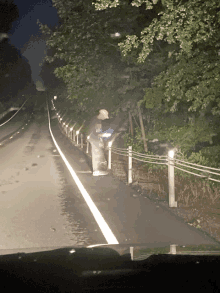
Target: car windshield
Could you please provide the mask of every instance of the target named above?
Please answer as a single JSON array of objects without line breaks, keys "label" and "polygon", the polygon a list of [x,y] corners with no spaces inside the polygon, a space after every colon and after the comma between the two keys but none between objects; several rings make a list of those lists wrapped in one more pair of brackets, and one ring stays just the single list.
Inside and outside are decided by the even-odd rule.
[{"label": "car windshield", "polygon": [[[171,253],[175,247],[181,247],[188,251],[213,251],[220,243],[220,189],[219,68],[220,49],[215,14],[220,8],[219,0],[209,4],[196,5],[201,1],[153,1],[117,1],[81,1],[77,4],[71,0],[27,1],[13,1],[0,3],[3,19],[0,36],[1,93],[0,98],[0,210],[0,254],[49,250],[61,247],[90,247],[96,245],[123,245],[134,248],[145,247],[149,254]],[[193,26],[187,11],[194,13]],[[186,38],[185,30],[189,32]]]}]

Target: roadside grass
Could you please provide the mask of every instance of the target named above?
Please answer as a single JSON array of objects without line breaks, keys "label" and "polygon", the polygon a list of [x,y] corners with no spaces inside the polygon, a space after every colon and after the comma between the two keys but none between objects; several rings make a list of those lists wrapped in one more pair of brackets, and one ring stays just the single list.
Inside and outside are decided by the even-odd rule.
[{"label": "roadside grass", "polygon": [[[181,217],[188,224],[207,233],[220,243],[220,184],[211,184],[205,180],[197,177],[186,177],[188,178],[175,173],[175,199],[177,202],[177,207],[171,208],[174,214]],[[134,160],[132,163],[132,186],[143,195],[154,201],[155,200],[168,207],[169,201],[168,178],[168,169],[165,165],[163,169],[153,169],[138,163]],[[120,180],[127,184],[128,180],[128,158],[112,153],[112,174]]]},{"label": "roadside grass", "polygon": [[[175,169],[175,195],[176,199],[181,206],[190,207],[195,204],[201,203],[202,201],[209,205],[215,205],[220,198],[220,184],[213,184],[204,179],[197,178],[193,175],[186,177],[176,173]],[[135,159],[132,163],[133,172],[132,173],[132,185],[139,185],[143,187],[151,192],[156,192],[158,196],[168,201],[169,190],[168,189],[168,170],[167,166],[163,166],[165,167],[160,169],[155,169],[151,168],[146,165],[137,163],[136,164]],[[128,159],[119,155],[112,154],[112,169],[113,173],[125,181],[128,180]]]},{"label": "roadside grass", "polygon": [[[185,174],[175,168],[175,199],[177,202],[178,207],[190,208],[194,206],[203,206],[207,208],[220,208],[220,183],[214,183],[204,179],[191,175]],[[153,195],[159,198],[159,200],[169,202],[168,175],[168,169],[167,165],[156,165],[140,162],[134,159],[132,162],[132,186],[138,186],[140,190],[145,190],[151,196]],[[117,177],[122,181],[126,183],[128,182],[128,157],[116,154],[112,152],[112,162],[111,166],[113,175]],[[106,158],[108,158],[108,151],[105,151]]]},{"label": "roadside grass", "polygon": [[[175,199],[177,202],[177,208],[171,208],[173,212],[183,218],[188,224],[197,228],[201,228],[203,231],[208,233],[218,241],[220,242],[220,183],[213,183],[207,180],[199,178],[193,175],[185,175],[180,173],[182,172],[175,169]],[[155,199],[168,207],[169,200],[168,177],[168,169],[167,165],[163,165],[160,167],[152,167],[152,164],[145,164],[136,160],[132,160],[132,186],[136,188],[140,193],[141,196],[143,194],[153,200]],[[119,155],[112,152],[112,156],[111,158],[112,162],[111,167],[112,175],[116,177],[120,180],[128,184],[128,157]],[[106,158],[108,158],[108,151],[105,151]]]}]

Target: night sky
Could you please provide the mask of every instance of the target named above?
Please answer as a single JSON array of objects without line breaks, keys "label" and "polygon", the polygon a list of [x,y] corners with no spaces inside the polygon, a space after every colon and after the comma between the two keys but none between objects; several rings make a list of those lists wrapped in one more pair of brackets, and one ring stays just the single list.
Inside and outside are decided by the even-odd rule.
[{"label": "night sky", "polygon": [[21,51],[22,55],[24,55],[28,60],[32,70],[32,77],[34,82],[42,79],[38,75],[41,70],[40,62],[41,63],[46,53],[46,46],[45,42],[41,36],[41,32],[36,20],[38,20],[43,24],[47,24],[49,27],[58,24],[58,20],[57,11],[52,5],[52,0],[14,0],[14,2],[17,6],[19,10],[19,19],[13,23],[12,30],[9,32],[10,42]]}]

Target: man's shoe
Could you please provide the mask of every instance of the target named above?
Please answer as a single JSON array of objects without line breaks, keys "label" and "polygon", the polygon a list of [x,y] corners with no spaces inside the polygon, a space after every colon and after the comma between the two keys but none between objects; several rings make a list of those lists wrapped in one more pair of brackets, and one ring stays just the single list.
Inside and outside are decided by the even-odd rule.
[{"label": "man's shoe", "polygon": [[93,174],[93,176],[99,176],[99,171],[94,171]]},{"label": "man's shoe", "polygon": [[110,173],[107,171],[99,171],[101,176],[104,175],[108,175]]},{"label": "man's shoe", "polygon": [[99,176],[108,175],[108,172],[106,171],[94,171],[93,174],[93,176]]}]

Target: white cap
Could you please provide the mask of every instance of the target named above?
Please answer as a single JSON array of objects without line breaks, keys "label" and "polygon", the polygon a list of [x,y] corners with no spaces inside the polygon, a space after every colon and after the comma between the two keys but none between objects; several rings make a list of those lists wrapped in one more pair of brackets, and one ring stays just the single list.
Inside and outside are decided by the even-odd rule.
[{"label": "white cap", "polygon": [[99,112],[99,114],[103,115],[106,119],[109,119],[108,112],[107,110],[103,109],[102,108]]}]

